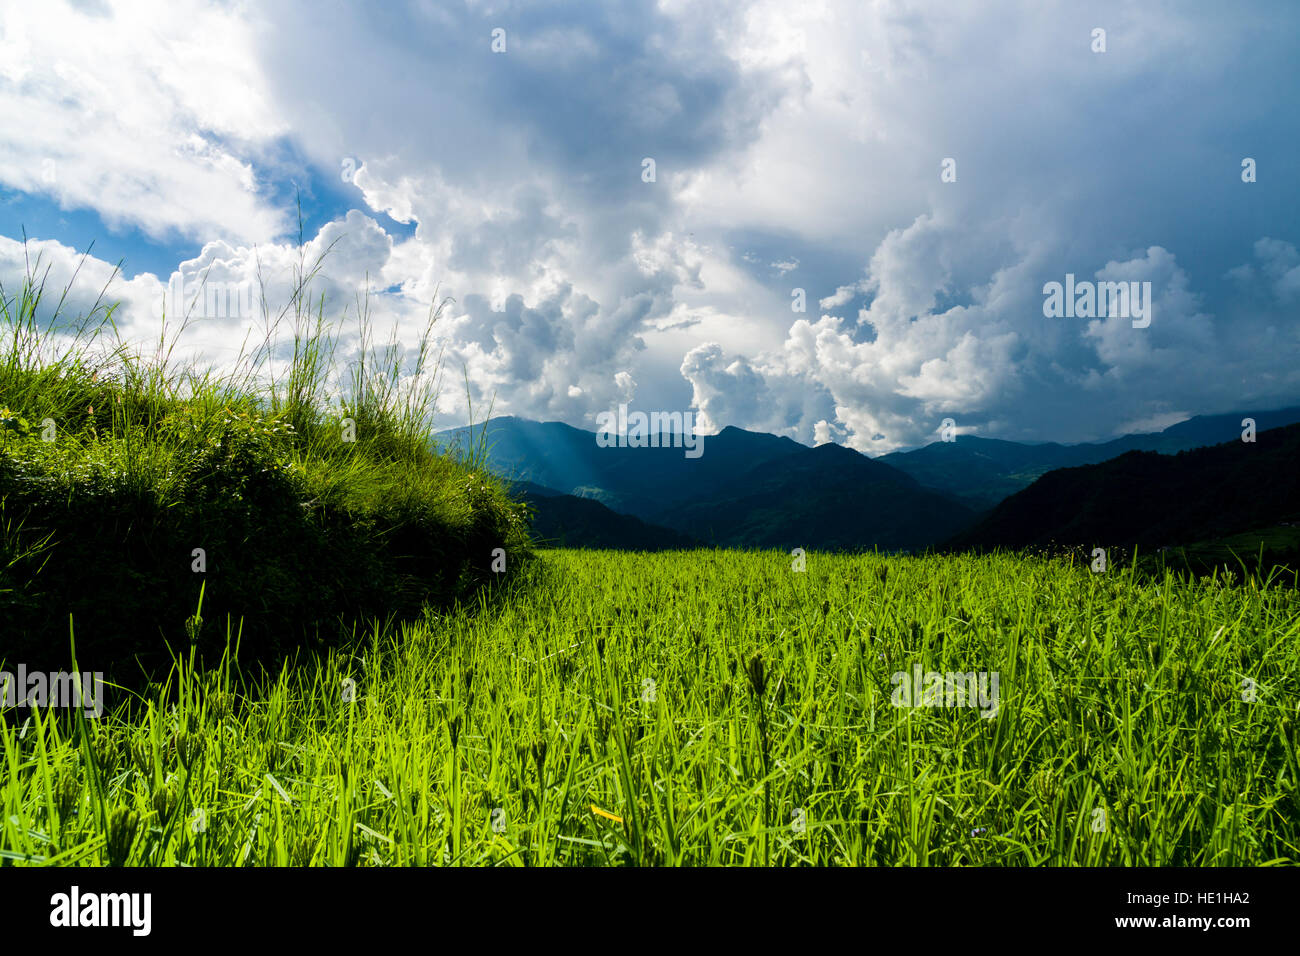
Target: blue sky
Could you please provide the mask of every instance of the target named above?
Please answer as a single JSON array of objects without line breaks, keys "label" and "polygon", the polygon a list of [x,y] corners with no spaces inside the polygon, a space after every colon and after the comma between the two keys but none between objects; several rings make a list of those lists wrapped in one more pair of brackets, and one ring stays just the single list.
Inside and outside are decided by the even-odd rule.
[{"label": "blue sky", "polygon": [[[89,306],[120,260],[123,272],[108,286],[124,336],[156,338],[166,282],[266,283],[271,302],[287,295],[297,252],[299,196],[310,255],[334,243],[315,285],[345,329],[359,293],[373,289],[372,312],[412,346],[435,300],[453,297],[435,328],[452,384],[468,376],[475,407],[594,429],[596,415],[622,402],[643,410],[693,410],[708,429],[734,425],[880,453],[932,440],[945,417],[966,433],[1023,440],[1092,441],[1205,413],[1300,404],[1300,260],[1296,54],[1300,7],[1293,3],[724,3],[395,3],[5,2],[0,14],[0,282],[10,296],[24,274],[23,230],[57,285],[94,241],[71,300]],[[1069,275],[1088,281],[1151,282],[1153,322],[1043,316],[1044,285]],[[231,362],[261,316],[211,314],[188,328],[186,346],[213,363]],[[443,390],[439,424],[464,424],[464,384]],[[803,289],[807,311],[792,312],[794,289]],[[1255,182],[1242,182],[1244,159],[1254,160]],[[955,160],[955,181],[940,178],[945,159]]]}]

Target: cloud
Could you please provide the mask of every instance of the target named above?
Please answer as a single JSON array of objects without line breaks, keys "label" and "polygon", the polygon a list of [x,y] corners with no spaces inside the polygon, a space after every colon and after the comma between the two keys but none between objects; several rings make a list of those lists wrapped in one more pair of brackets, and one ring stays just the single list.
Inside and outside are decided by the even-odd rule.
[{"label": "cloud", "polygon": [[[972,434],[1057,441],[1104,437],[1128,421],[1295,400],[1300,261],[1292,233],[1298,202],[1268,157],[1294,154],[1296,134],[1276,120],[1296,11],[1233,11],[1209,4],[1103,4],[1086,12],[1012,0],[976,10],[901,3],[812,2],[503,5],[406,3],[321,10],[303,0],[264,6],[184,3],[45,4],[7,9],[0,30],[0,105],[12,119],[0,133],[0,184],[170,243],[187,289],[203,275],[227,289],[266,280],[272,306],[289,294],[299,253],[286,239],[295,215],[283,198],[298,177],[320,205],[337,192],[341,208],[308,238],[307,259],[332,249],[314,284],[334,316],[366,296],[379,330],[395,326],[407,349],[442,302],[435,333],[449,375],[470,385],[443,395],[444,415],[462,414],[466,398],[497,411],[582,425],[632,393],[644,408],[696,407],[711,430],[732,424],[880,452],[929,440],[944,416]],[[1049,320],[1042,315],[1042,285],[1065,277],[1152,282],[1156,313],[1147,330],[1116,319]],[[148,338],[168,278],[140,274],[121,284],[123,328]],[[226,313],[194,324],[193,348],[232,357],[261,320]],[[1236,153],[1261,157],[1259,183],[1241,183]],[[790,286],[797,282],[821,313],[792,313]],[[1108,53],[1091,52],[1091,29],[1107,26]],[[63,269],[71,260],[67,241],[44,247]],[[414,228],[389,235],[381,213]],[[956,182],[939,179],[946,158],[955,160]],[[642,180],[643,158],[655,159],[656,181]],[[491,51],[495,28],[505,30],[506,52]],[[102,48],[139,50],[133,57],[101,57]],[[107,276],[98,259],[82,275]]]},{"label": "cloud", "polygon": [[[1082,319],[1045,318],[1042,311],[1043,250],[1031,250],[1010,262],[987,283],[969,288],[952,285],[951,274],[962,271],[966,231],[946,228],[927,217],[888,237],[873,257],[867,280],[876,297],[854,325],[831,315],[794,321],[782,349],[750,359],[710,346],[689,354],[681,370],[694,386],[694,401],[710,422],[743,422],[777,432],[788,427],[804,441],[821,442],[834,434],[851,447],[874,454],[930,441],[941,417],[954,416],[961,433],[1080,440],[1097,437],[1091,416],[1078,415],[1079,408],[1119,425],[1138,420],[1133,407],[1150,408],[1148,420],[1168,419],[1169,410],[1203,407],[1207,399],[1225,408],[1256,398],[1238,385],[1275,368],[1274,357],[1237,340],[1233,329],[1200,310],[1200,300],[1171,252],[1156,246],[1124,261],[1110,261],[1090,272],[1097,281],[1151,281],[1155,312],[1149,329],[1134,329],[1130,318]],[[935,304],[946,289],[971,300],[945,309]],[[1292,372],[1279,382],[1278,399],[1300,384],[1300,376]],[[834,406],[833,418],[817,419],[817,407]]]},{"label": "cloud", "polygon": [[855,283],[838,287],[833,295],[824,297],[819,300],[819,306],[825,310],[834,309],[847,304],[865,290]]},{"label": "cloud", "polygon": [[265,99],[263,66],[256,57],[250,25],[224,8],[190,0],[143,0],[129,4],[77,6],[54,0],[48,3],[7,5],[0,35],[0,112],[7,118],[0,128],[0,181],[10,188],[48,197],[64,208],[93,208],[110,228],[139,227],[151,236],[219,237],[236,241],[266,241],[284,232],[290,221],[287,211],[268,204],[252,156],[288,129]]},{"label": "cloud", "polygon": [[1228,271],[1227,276],[1237,282],[1242,291],[1249,295],[1269,297],[1282,304],[1288,304],[1300,297],[1300,253],[1292,243],[1265,237],[1258,240],[1254,246],[1254,255],[1258,265],[1243,264]]}]

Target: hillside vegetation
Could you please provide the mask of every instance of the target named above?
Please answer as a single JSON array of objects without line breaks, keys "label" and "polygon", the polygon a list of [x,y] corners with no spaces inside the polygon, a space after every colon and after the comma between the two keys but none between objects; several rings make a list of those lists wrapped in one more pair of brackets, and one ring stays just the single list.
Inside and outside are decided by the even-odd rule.
[{"label": "hillside vegetation", "polygon": [[1038,549],[1060,547],[1135,547],[1148,554],[1162,547],[1193,544],[1276,527],[1300,519],[1300,424],[1259,431],[1254,442],[1233,441],[1171,455],[1134,451],[1099,464],[1052,471],[1000,504],[974,527],[950,539],[949,547],[981,549]]},{"label": "hillside vegetation", "polygon": [[697,545],[691,538],[668,529],[649,524],[633,516],[614,511],[597,500],[565,494],[528,482],[516,482],[509,485],[511,494],[530,508],[530,533],[537,547],[557,547],[651,551],[684,549]]}]

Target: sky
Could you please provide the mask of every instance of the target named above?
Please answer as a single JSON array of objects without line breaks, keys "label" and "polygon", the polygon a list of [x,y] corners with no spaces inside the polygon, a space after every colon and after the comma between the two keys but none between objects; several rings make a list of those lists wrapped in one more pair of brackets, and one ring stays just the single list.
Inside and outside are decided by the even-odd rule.
[{"label": "sky", "polygon": [[[445,377],[436,423],[452,428],[487,410],[592,429],[603,410],[689,411],[706,434],[730,425],[879,454],[936,441],[945,418],[962,434],[1025,441],[1088,441],[1161,428],[1192,415],[1300,405],[1300,68],[1300,5],[1293,2],[752,2],[265,2],[0,0],[0,288],[12,300],[35,262],[67,299],[65,318],[107,296],[120,336],[156,342],[164,317],[207,281],[177,353],[228,368],[292,294],[296,266],[320,264],[310,289],[338,330],[343,363],[356,355],[360,308],[413,355],[430,318]],[[1046,286],[1127,281],[1150,291],[1149,324],[1124,314],[1046,315]]]}]

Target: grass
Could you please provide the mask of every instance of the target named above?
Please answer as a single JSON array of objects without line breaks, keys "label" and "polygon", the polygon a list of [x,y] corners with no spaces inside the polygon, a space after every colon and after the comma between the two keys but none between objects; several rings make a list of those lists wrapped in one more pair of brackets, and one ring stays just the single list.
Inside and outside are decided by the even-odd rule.
[{"label": "grass", "polygon": [[[225,866],[264,865],[1271,865],[1297,862],[1299,594],[1252,579],[1150,579],[1124,567],[1093,574],[1086,564],[1016,555],[891,557],[810,555],[803,574],[780,552],[701,551],[652,554],[550,551],[530,560],[501,596],[391,628],[255,680],[231,658],[209,669],[181,664],[143,696],[117,692],[115,707],[98,722],[57,710],[0,719],[4,779],[0,855],[28,863]],[[998,672],[1000,700],[992,719],[973,708],[895,707],[891,674],[923,670]]]}]

